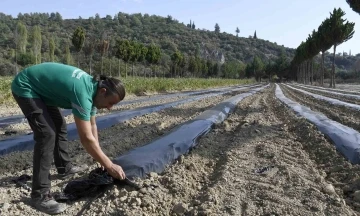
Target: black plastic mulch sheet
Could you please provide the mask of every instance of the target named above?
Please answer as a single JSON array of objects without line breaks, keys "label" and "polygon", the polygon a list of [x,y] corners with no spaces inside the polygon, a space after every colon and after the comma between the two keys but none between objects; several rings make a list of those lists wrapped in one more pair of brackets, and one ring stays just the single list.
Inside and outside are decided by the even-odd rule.
[{"label": "black plastic mulch sheet", "polygon": [[307,120],[317,126],[318,130],[329,137],[335,145],[338,151],[340,151],[348,160],[354,164],[360,164],[360,133],[353,129],[330,119],[321,113],[312,111],[310,108],[301,105],[285,97],[282,91],[278,85],[276,85],[276,91],[275,93],[277,98],[289,107],[294,110],[297,115],[305,117]]},{"label": "black plastic mulch sheet", "polygon": [[[98,130],[104,129],[109,127],[115,124],[128,120],[134,117],[139,116],[158,111],[171,107],[182,104],[187,103],[205,98],[223,94],[247,88],[247,87],[232,87],[220,92],[216,91],[213,93],[206,94],[202,94],[188,98],[183,99],[172,102],[155,105],[144,107],[140,107],[135,109],[116,112],[102,116],[96,118],[97,126]],[[13,137],[0,141],[0,155],[4,155],[16,151],[21,151],[28,150],[32,149],[34,145],[33,134],[24,135]],[[75,123],[67,124],[67,131],[68,135],[67,137],[69,141],[78,138],[78,135]]]},{"label": "black plastic mulch sheet", "polygon": [[142,147],[136,148],[123,155],[119,156],[112,161],[121,166],[129,179],[133,179],[137,177],[141,178],[145,177],[148,173],[153,172],[160,173],[164,170],[166,166],[174,162],[179,156],[188,152],[196,145],[198,139],[210,131],[212,127],[215,123],[219,123],[225,120],[230,112],[234,109],[238,102],[247,97],[252,95],[261,90],[269,86],[267,85],[262,87],[250,90],[249,92],[237,95],[226,100],[211,109],[204,112],[195,118],[175,128],[168,134],[161,137]]}]

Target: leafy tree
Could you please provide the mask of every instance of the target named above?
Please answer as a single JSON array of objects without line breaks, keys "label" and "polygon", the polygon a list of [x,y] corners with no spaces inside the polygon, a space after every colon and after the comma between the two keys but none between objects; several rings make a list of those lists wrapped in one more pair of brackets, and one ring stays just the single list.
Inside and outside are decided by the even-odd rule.
[{"label": "leafy tree", "polygon": [[130,44],[131,47],[130,60],[132,64],[132,73],[134,77],[134,63],[137,62],[140,57],[141,53],[141,44],[136,42],[137,41],[131,41]]},{"label": "leafy tree", "polygon": [[[115,55],[118,59],[122,59],[125,63],[125,77],[127,77],[127,64],[130,60],[132,51],[132,46],[131,46],[129,41],[127,40],[122,40],[118,39],[116,43],[116,48]],[[120,71],[120,67],[119,65],[119,69]]]},{"label": "leafy tree", "polygon": [[350,7],[353,11],[358,13],[359,15],[360,13],[360,1],[358,0],[346,0],[346,1],[349,5]]},{"label": "leafy tree", "polygon": [[236,35],[238,38],[238,35],[240,32],[239,28],[237,26],[236,31],[237,34]]},{"label": "leafy tree", "polygon": [[354,33],[354,29],[355,23],[347,21],[341,17],[345,16],[345,12],[340,8],[336,9],[336,7],[331,14],[330,17],[330,30],[331,34],[330,36],[333,46],[334,51],[333,55],[332,72],[330,87],[336,88],[335,87],[335,59],[336,47],[344,42],[348,41],[349,40],[353,37]]},{"label": "leafy tree", "polygon": [[218,33],[216,34],[220,33],[220,27],[217,22],[215,25],[215,33]]},{"label": "leafy tree", "polygon": [[95,41],[93,37],[89,37],[86,41],[84,45],[83,51],[84,51],[85,56],[89,58],[89,73],[92,74],[92,68],[93,54],[94,56],[96,42],[93,41]]},{"label": "leafy tree", "polygon": [[318,28],[318,32],[317,41],[318,41],[320,50],[322,54],[321,67],[321,73],[320,80],[321,86],[324,86],[324,78],[325,66],[324,68],[325,62],[325,52],[331,48],[332,44],[329,37],[330,33],[330,21],[328,18],[324,20]]},{"label": "leafy tree", "polygon": [[78,68],[80,65],[79,61],[80,57],[80,53],[84,45],[85,39],[86,33],[85,35],[85,30],[80,26],[78,26],[73,33],[72,39],[72,43],[75,48],[75,49],[78,53]]},{"label": "leafy tree", "polygon": [[65,49],[65,63],[71,65],[72,63],[72,57],[70,51],[69,44],[66,44]]},{"label": "leafy tree", "polygon": [[33,27],[33,31],[32,40],[33,50],[35,57],[35,64],[37,64],[41,62],[41,48],[42,42],[41,31],[40,26],[37,25]]},{"label": "leafy tree", "polygon": [[255,56],[253,62],[253,67],[254,73],[256,80],[261,82],[261,79],[264,74],[264,65],[260,58],[257,56]]},{"label": "leafy tree", "polygon": [[173,75],[175,78],[177,74],[176,74],[178,66],[179,66],[183,58],[183,56],[180,51],[177,50],[171,55],[171,59],[173,63]]},{"label": "leafy tree", "polygon": [[161,57],[161,52],[160,47],[159,47],[152,43],[148,47],[148,51],[146,57],[147,62],[152,65],[154,64],[158,64],[159,61]]},{"label": "leafy tree", "polygon": [[22,23],[20,22],[19,21],[15,30],[15,35],[16,44],[18,45],[18,49],[20,53],[26,53],[26,49],[28,36],[28,32],[26,26]]},{"label": "leafy tree", "polygon": [[98,43],[98,51],[101,55],[101,73],[103,73],[103,65],[104,57],[107,53],[109,48],[109,41],[104,38]]},{"label": "leafy tree", "polygon": [[49,42],[49,53],[50,61],[53,62],[55,61],[55,56],[54,54],[56,46],[53,36],[51,36]]}]

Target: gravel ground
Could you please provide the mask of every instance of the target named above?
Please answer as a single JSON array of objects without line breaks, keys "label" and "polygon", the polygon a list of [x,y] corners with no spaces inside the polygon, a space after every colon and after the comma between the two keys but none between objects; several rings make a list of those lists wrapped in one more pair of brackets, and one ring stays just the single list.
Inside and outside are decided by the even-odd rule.
[{"label": "gravel ground", "polygon": [[[197,146],[190,154],[180,157],[178,161],[161,174],[152,173],[145,179],[136,182],[144,187],[139,192],[129,187],[112,186],[105,194],[94,201],[83,215],[290,215],[360,215],[360,202],[359,165],[353,165],[348,162],[335,150],[334,146],[311,124],[302,118],[296,117],[294,113],[279,102],[274,95],[274,86],[241,101],[232,115],[221,124],[215,126],[213,130],[200,140]],[[100,137],[102,147],[111,157],[121,154],[134,147],[141,146],[162,135],[177,125],[192,118],[230,96],[230,95],[210,98],[143,116],[102,131]],[[25,173],[31,175],[31,152],[13,153],[0,159],[0,200],[5,203],[0,208],[3,215],[43,215],[29,206],[29,192],[8,183],[8,179]],[[92,160],[82,149],[78,141],[70,142],[71,155],[77,163],[90,165],[90,171],[95,166]],[[69,203],[69,208],[62,215],[76,215],[88,199],[84,198],[78,201]],[[60,181],[52,169],[52,191],[59,191],[69,180]],[[258,174],[259,169],[265,172]],[[84,174],[73,177],[79,178]]]},{"label": "gravel ground", "polygon": [[311,96],[302,93],[284,86],[285,85],[281,85],[281,89],[283,90],[285,96],[299,103],[312,109],[312,110],[320,112],[324,114],[329,118],[340,123],[353,128],[358,131],[360,131],[360,111],[343,106],[339,105],[333,105],[325,101],[317,99]]}]

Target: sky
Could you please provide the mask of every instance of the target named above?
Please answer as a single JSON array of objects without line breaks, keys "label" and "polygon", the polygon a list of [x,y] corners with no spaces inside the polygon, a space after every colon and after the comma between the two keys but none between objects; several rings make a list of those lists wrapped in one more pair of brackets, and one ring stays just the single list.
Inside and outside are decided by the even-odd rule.
[{"label": "sky", "polygon": [[[353,55],[360,53],[360,15],[353,11],[351,9],[345,0],[228,0],[113,0],[63,0],[59,1],[43,0],[1,0],[1,12],[16,17],[19,13],[42,12],[58,12],[62,15],[64,19],[81,17],[86,18],[93,16],[97,13],[102,17],[109,15],[113,16],[119,12],[122,12],[130,14],[135,13],[164,16],[170,15],[175,19],[186,24],[191,20],[195,22],[196,28],[209,30],[213,31],[216,23],[220,25],[220,31],[234,34],[237,26],[240,30],[239,36],[244,37],[252,36],[256,30],[258,38],[271,41],[289,48],[297,48],[308,36],[314,29],[316,30],[323,20],[329,17],[334,8],[340,8],[345,11],[346,15],[344,17],[351,22],[355,22],[355,33],[353,38],[337,47],[336,53],[344,51]],[[333,52],[332,48],[328,52]]]}]

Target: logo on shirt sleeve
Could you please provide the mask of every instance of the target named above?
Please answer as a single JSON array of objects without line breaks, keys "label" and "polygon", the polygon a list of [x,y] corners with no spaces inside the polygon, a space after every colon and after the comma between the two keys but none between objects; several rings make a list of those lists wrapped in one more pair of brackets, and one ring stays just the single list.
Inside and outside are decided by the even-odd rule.
[{"label": "logo on shirt sleeve", "polygon": [[79,69],[75,69],[72,74],[72,77],[74,77],[78,79],[80,79],[84,74],[88,74],[87,73]]},{"label": "logo on shirt sleeve", "polygon": [[73,108],[76,108],[74,109],[78,110],[78,112],[84,115],[86,115],[86,111],[80,106],[74,103],[71,103]]}]

